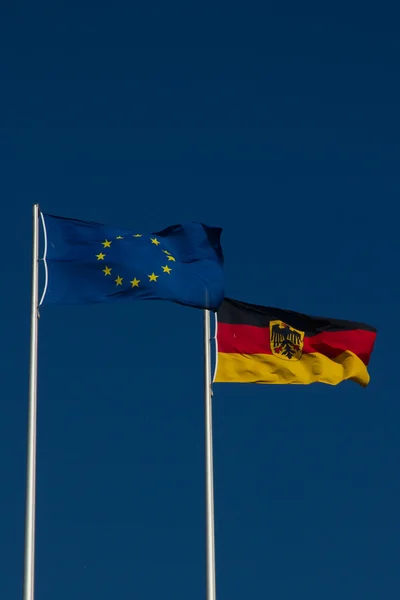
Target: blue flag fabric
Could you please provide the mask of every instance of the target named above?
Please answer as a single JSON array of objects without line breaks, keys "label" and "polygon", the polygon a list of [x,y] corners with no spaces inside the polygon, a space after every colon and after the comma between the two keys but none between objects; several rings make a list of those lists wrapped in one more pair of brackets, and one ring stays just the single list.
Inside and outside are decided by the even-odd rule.
[{"label": "blue flag fabric", "polygon": [[45,254],[46,280],[41,305],[64,305],[108,302],[121,299],[136,300],[166,300],[196,308],[205,308],[216,311],[224,298],[223,253],[220,243],[221,229],[198,223],[172,226],[156,233],[146,234],[96,223],[64,218],[42,213],[45,241]]}]

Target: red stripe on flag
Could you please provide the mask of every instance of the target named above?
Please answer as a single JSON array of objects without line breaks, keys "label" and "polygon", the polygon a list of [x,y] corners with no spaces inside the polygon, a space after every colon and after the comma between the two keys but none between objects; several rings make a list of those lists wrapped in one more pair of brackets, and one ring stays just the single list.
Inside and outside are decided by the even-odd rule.
[{"label": "red stripe on flag", "polygon": [[[308,337],[304,337],[303,354],[317,352],[330,358],[334,358],[347,350],[356,354],[367,366],[372,351],[376,336],[375,332],[356,329],[355,330],[327,331]],[[255,327],[257,326],[218,323],[217,339],[219,352],[246,354],[272,354],[270,343],[270,333],[269,328]]]}]

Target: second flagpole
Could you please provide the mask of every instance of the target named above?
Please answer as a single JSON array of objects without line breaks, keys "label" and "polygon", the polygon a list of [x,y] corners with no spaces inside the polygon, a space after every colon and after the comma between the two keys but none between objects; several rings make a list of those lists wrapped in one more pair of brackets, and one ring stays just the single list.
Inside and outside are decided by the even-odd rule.
[{"label": "second flagpole", "polygon": [[213,473],[213,453],[212,430],[212,389],[211,368],[210,327],[210,312],[204,309],[204,367],[205,435],[205,494],[206,516],[206,600],[216,600],[215,546],[214,519],[214,496]]},{"label": "second flagpole", "polygon": [[23,589],[23,600],[34,600],[35,549],[35,516],[36,494],[36,442],[37,420],[37,366],[38,344],[38,271],[39,249],[39,207],[36,203],[33,207],[33,238],[32,261],[32,280],[30,358],[29,379],[28,429],[27,448],[26,500],[25,529],[24,566]]}]

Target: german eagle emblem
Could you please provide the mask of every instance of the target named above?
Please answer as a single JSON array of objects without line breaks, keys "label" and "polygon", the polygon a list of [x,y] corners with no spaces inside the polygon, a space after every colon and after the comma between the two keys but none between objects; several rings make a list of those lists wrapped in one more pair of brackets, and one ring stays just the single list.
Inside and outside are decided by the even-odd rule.
[{"label": "german eagle emblem", "polygon": [[270,345],[272,354],[286,360],[298,361],[302,355],[304,336],[304,332],[299,331],[279,320],[270,321]]}]

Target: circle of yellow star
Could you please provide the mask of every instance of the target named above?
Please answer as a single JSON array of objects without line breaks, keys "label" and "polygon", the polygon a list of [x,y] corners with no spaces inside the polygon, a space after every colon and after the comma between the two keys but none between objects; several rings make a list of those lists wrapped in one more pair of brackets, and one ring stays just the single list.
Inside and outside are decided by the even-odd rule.
[{"label": "circle of yellow star", "polygon": [[166,250],[162,250],[162,252],[168,255],[170,255],[170,252]]},{"label": "circle of yellow star", "polygon": [[150,275],[148,275],[150,283],[152,281],[156,282],[158,277],[160,276],[155,275],[154,272]]},{"label": "circle of yellow star", "polygon": [[139,287],[140,280],[139,280],[136,278],[129,282],[132,284],[132,288],[137,287]]},{"label": "circle of yellow star", "polygon": [[99,253],[97,256],[96,254],[97,260],[104,260],[105,256],[105,254],[103,253]]},{"label": "circle of yellow star", "polygon": [[116,280],[115,281],[117,286],[120,285],[122,285],[123,278],[118,275]]},{"label": "circle of yellow star", "polygon": [[111,275],[111,272],[112,268],[109,268],[107,265],[103,271],[105,274],[105,276],[110,275]]},{"label": "circle of yellow star", "polygon": [[167,259],[170,261],[174,261],[175,263],[175,258],[172,256],[171,255],[167,255]]},{"label": "circle of yellow star", "polygon": [[169,274],[171,273],[172,269],[170,267],[166,266],[162,266],[163,272]]},{"label": "circle of yellow star", "polygon": [[156,238],[149,238],[151,239],[151,243],[157,246],[161,244],[160,243],[158,239]]},{"label": "circle of yellow star", "polygon": [[107,238],[103,243],[102,241],[102,246],[103,244],[104,248],[109,247],[111,247],[111,243],[113,242],[107,240]]}]

